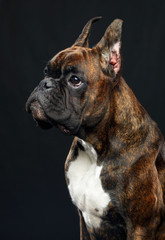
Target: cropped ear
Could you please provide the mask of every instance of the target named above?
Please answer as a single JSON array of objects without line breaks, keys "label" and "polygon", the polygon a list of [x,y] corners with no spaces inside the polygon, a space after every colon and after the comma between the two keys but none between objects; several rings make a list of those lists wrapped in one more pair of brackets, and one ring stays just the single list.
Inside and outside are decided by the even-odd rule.
[{"label": "cropped ear", "polygon": [[116,76],[120,71],[121,65],[121,54],[120,56],[121,43],[122,23],[123,21],[119,19],[115,19],[109,26],[105,32],[104,36],[102,38],[95,48],[99,51],[101,64],[104,70],[108,72],[110,66],[112,66]]},{"label": "cropped ear", "polygon": [[101,19],[103,17],[96,17],[91,19],[90,19],[84,27],[81,33],[78,38],[73,45],[74,46],[88,47],[88,40],[91,27],[93,23]]}]

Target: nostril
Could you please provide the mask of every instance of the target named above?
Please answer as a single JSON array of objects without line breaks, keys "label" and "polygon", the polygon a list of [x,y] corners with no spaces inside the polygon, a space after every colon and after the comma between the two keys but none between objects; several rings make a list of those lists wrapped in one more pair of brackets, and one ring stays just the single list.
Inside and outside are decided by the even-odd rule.
[{"label": "nostril", "polygon": [[40,86],[44,89],[48,89],[56,87],[55,86],[55,85],[52,79],[45,79],[41,81]]},{"label": "nostril", "polygon": [[44,84],[44,88],[48,89],[53,87],[53,85],[51,81],[46,81]]}]

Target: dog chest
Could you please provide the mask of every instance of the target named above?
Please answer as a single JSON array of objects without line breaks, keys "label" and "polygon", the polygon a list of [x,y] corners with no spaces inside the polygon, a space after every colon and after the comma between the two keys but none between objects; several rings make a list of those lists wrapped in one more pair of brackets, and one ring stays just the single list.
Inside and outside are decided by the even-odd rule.
[{"label": "dog chest", "polygon": [[85,151],[81,150],[78,151],[78,155],[76,159],[70,163],[67,175],[69,182],[68,188],[73,202],[82,212],[85,221],[88,226],[93,227],[99,227],[101,221],[101,217],[110,200],[109,196],[104,190],[101,183],[100,176],[101,171],[103,166],[97,166],[97,155],[95,151],[92,146],[82,141]]}]

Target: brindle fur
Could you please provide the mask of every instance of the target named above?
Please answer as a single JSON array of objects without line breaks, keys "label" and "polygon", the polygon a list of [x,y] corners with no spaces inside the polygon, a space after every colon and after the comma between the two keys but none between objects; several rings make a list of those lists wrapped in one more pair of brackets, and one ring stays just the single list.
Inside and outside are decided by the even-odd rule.
[{"label": "brindle fur", "polygon": [[[76,120],[80,122],[78,130],[74,133],[75,137],[65,164],[65,170],[67,174],[69,164],[77,157],[78,149],[84,150],[79,138],[91,144],[97,152],[97,164],[103,166],[100,176],[103,188],[111,197],[111,201],[105,211],[100,228],[95,229],[86,225],[81,212],[79,209],[80,221],[80,239],[83,240],[109,240],[149,240],[153,239],[161,240],[165,239],[164,214],[165,190],[165,144],[164,139],[158,127],[138,101],[132,91],[121,76],[121,69],[117,75],[115,75],[112,66],[103,59],[102,54],[115,42],[120,39],[122,21],[118,20],[110,25],[100,42],[92,49],[88,47],[88,38],[90,26],[94,20],[90,20],[84,29],[83,32],[73,46],[64,50],[51,59],[48,65],[48,75],[54,78],[58,78],[67,71],[75,71],[81,74],[86,81],[86,84],[80,92],[75,92],[70,95],[66,90],[66,102],[68,98],[73,102],[74,110],[78,116],[82,116]],[[30,101],[33,101],[28,99],[28,106]],[[69,181],[66,176],[67,184]]]}]

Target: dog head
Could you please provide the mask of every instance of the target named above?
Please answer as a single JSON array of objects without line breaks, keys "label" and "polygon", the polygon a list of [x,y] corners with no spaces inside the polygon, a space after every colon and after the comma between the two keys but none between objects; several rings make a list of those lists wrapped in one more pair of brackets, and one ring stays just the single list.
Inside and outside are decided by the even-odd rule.
[{"label": "dog head", "polygon": [[107,29],[103,37],[95,47],[89,49],[88,42],[89,33],[92,23],[100,19],[100,16],[92,19],[86,24],[76,42],[70,47],[60,52],[49,61],[45,69],[45,74],[44,78],[34,90],[27,101],[26,106],[27,111],[32,113],[33,117],[41,128],[49,128],[56,125],[61,131],[69,135],[79,135],[81,131],[90,127],[97,125],[106,113],[109,104],[111,91],[120,78],[121,72],[121,56],[120,54],[121,40],[122,20],[117,19],[113,21]]}]

